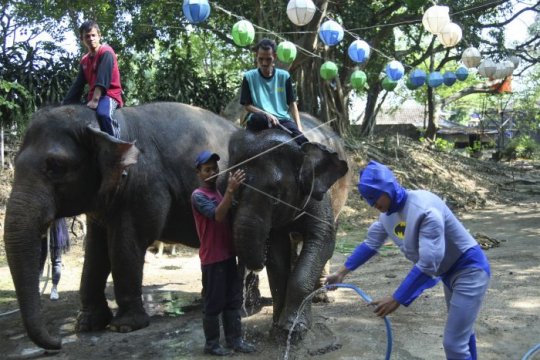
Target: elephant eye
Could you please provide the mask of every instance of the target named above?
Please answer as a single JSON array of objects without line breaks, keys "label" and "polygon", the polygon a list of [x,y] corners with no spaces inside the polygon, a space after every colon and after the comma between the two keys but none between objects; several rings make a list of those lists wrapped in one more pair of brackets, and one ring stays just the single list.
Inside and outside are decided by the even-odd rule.
[{"label": "elephant eye", "polygon": [[46,171],[49,176],[51,176],[55,177],[64,175],[67,171],[68,169],[68,165],[67,163],[56,158],[47,158],[46,161]]}]

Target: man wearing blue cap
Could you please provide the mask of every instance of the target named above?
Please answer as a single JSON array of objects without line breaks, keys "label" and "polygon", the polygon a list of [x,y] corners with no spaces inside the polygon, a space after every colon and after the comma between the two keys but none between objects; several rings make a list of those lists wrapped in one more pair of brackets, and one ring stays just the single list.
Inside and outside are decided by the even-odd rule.
[{"label": "man wearing blue cap", "polygon": [[203,293],[203,327],[206,341],[204,351],[208,354],[222,356],[230,355],[232,353],[220,345],[220,328],[219,315],[222,314],[223,326],[225,334],[227,347],[238,352],[250,353],[255,351],[255,347],[242,339],[240,307],[242,306],[243,286],[242,278],[237,268],[236,256],[233,244],[232,231],[229,215],[234,193],[245,179],[245,174],[243,170],[237,170],[229,174],[227,189],[223,197],[216,186],[217,180],[219,155],[206,150],[199,154],[195,161],[196,171],[201,183],[200,187],[193,191],[191,198],[193,212],[200,243],[199,255],[201,262]]},{"label": "man wearing blue cap", "polygon": [[443,281],[448,313],[444,334],[443,343],[447,359],[477,359],[474,325],[489,283],[490,267],[487,258],[475,240],[442,200],[433,193],[422,190],[405,190],[397,181],[390,169],[383,165],[371,160],[360,174],[358,189],[363,198],[372,206],[381,212],[379,219],[369,227],[366,240],[358,246],[340,269],[326,277],[326,284],[341,283],[346,275],[360,266],[372,257],[389,237],[414,265],[393,295],[374,301],[375,308],[374,312],[379,316],[389,315],[401,305],[409,306],[425,289],[433,287],[439,280]]}]

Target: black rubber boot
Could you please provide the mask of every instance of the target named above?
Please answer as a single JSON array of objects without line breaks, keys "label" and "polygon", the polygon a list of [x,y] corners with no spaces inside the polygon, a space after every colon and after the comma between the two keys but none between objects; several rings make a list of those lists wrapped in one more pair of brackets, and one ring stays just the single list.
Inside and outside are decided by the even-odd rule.
[{"label": "black rubber boot", "polygon": [[233,354],[228,350],[221,346],[219,341],[220,337],[220,331],[219,316],[205,316],[203,319],[203,328],[205,336],[206,341],[204,349],[204,353],[219,356],[227,356]]},{"label": "black rubber boot", "polygon": [[223,323],[227,346],[227,348],[233,349],[235,352],[250,353],[255,352],[256,350],[255,346],[243,340],[242,335],[240,310],[225,310],[222,315],[223,317]]}]

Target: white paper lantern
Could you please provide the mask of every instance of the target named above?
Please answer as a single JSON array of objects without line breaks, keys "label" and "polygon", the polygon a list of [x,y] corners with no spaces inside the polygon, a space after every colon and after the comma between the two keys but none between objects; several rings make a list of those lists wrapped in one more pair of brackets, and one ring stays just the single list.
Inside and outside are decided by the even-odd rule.
[{"label": "white paper lantern", "polygon": [[309,23],[312,19],[316,11],[316,8],[312,0],[290,0],[287,6],[287,15],[294,24],[299,26],[303,26]]},{"label": "white paper lantern", "polygon": [[480,64],[478,68],[478,72],[481,76],[486,77],[492,77],[495,73],[497,69],[497,65],[491,60],[487,59],[484,59]]},{"label": "white paper lantern", "polygon": [[506,76],[506,69],[503,63],[496,63],[496,70],[494,74],[491,77],[495,79],[504,79]]},{"label": "white paper lantern", "polygon": [[507,77],[512,75],[514,70],[515,70],[515,67],[514,63],[510,60],[508,59],[502,62],[502,63],[505,69],[505,76],[503,77]]},{"label": "white paper lantern", "polygon": [[460,41],[462,37],[462,32],[461,28],[457,24],[450,22],[443,27],[441,31],[438,35],[439,40],[444,47],[452,47],[456,45]]},{"label": "white paper lantern", "polygon": [[511,56],[507,59],[510,60],[514,65],[514,69],[515,69],[519,66],[520,62],[521,59],[518,57],[514,55],[515,56]]},{"label": "white paper lantern", "polygon": [[481,55],[479,51],[479,50],[474,47],[469,47],[463,52],[462,57],[462,61],[464,65],[468,68],[474,68],[478,66],[480,64],[481,60]]},{"label": "white paper lantern", "polygon": [[449,8],[445,6],[439,6],[435,5],[426,10],[424,14],[422,19],[422,23],[426,30],[434,34],[440,33],[444,26],[450,22],[449,12]]}]

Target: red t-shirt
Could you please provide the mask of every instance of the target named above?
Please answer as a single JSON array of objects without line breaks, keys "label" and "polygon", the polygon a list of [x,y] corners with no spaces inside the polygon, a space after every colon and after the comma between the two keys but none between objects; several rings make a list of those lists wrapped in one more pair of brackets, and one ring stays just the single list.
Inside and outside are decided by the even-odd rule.
[{"label": "red t-shirt", "polygon": [[102,55],[106,52],[112,53],[113,57],[113,65],[109,87],[104,95],[109,96],[117,102],[119,107],[123,107],[122,95],[122,89],[120,79],[120,75],[116,55],[110,46],[103,44],[99,48],[96,54],[92,56],[89,53],[85,54],[81,60],[82,69],[86,80],[89,86],[88,101],[92,99],[96,84],[99,61]]},{"label": "red t-shirt", "polygon": [[201,187],[192,192],[192,206],[196,227],[200,242],[199,256],[201,260],[201,265],[206,265],[223,261],[235,256],[231,225],[228,219],[222,222],[216,221],[214,217],[215,209],[223,199],[222,195],[216,190]]}]

